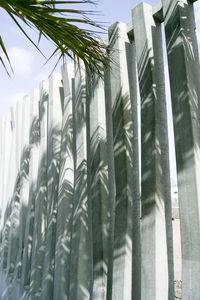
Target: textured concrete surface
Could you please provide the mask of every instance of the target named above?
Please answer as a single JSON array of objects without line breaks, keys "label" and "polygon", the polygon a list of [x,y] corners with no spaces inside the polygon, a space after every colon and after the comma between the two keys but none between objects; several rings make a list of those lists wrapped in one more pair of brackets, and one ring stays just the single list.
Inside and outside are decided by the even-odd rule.
[{"label": "textured concrete surface", "polygon": [[[136,94],[130,92],[130,86],[128,65],[131,64],[133,68],[131,72],[135,72],[133,45],[130,44],[127,34],[127,25],[116,21],[109,29],[109,43],[115,50],[113,58],[114,62],[111,66],[110,82],[112,115],[114,158],[116,195],[115,212],[115,221],[113,259],[113,272],[112,299],[131,299],[132,295],[132,284],[129,279],[133,274],[134,288],[133,297],[136,298],[140,297],[140,239],[139,235],[140,229],[139,182],[139,163],[137,150],[133,153],[134,145],[137,145],[138,140],[137,123],[137,109],[134,116],[136,118],[133,124],[133,105],[137,106],[137,101]],[[137,84],[133,81],[131,84],[135,87]]]},{"label": "textured concrete surface", "polygon": [[[142,299],[174,299],[173,282],[173,264],[172,241],[171,206],[170,201],[171,197],[169,165],[169,154],[165,91],[164,72],[161,27],[160,23],[156,22],[152,15],[152,6],[142,3],[133,9],[133,24],[136,49],[139,82],[141,101],[141,200],[142,204],[141,219],[142,271]],[[158,278],[162,278],[162,282],[158,283]]]},{"label": "textured concrete surface", "polygon": [[[176,219],[177,209],[171,211],[168,141],[163,55],[161,30],[162,12],[160,4],[153,8],[144,2],[133,10],[133,25],[117,22],[109,28],[109,44],[114,48],[111,68],[104,69],[104,79],[90,78],[81,63],[80,69],[75,63],[73,73],[68,65],[63,65],[62,74],[52,74],[48,80],[41,83],[39,91],[34,91],[13,107],[5,117],[0,118],[0,218],[0,300],[133,300],[174,300],[174,278],[177,298],[183,293],[183,299],[199,299],[200,264],[199,203],[199,143],[200,139],[199,116],[199,67],[192,6],[184,1],[163,1],[172,96],[178,175],[178,186],[180,209],[180,222]],[[141,129],[137,120],[141,114]],[[141,157],[139,152],[141,135]]]},{"label": "textured concrete surface", "polygon": [[193,5],[189,2],[183,1],[162,1],[165,20],[165,29],[167,46],[172,103],[176,155],[178,179],[178,187],[180,207],[181,231],[181,236],[183,263],[183,295],[183,299],[199,299],[200,291],[200,250],[200,187],[199,183],[200,177],[200,122],[199,118],[200,112],[200,75],[198,49],[195,28]]}]

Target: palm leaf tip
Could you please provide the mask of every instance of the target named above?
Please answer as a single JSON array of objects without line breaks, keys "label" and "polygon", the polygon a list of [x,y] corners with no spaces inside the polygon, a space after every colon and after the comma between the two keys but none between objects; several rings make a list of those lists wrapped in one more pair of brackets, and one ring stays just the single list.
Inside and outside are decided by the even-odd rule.
[{"label": "palm leaf tip", "polygon": [[[26,26],[35,27],[38,31],[38,42],[40,42],[42,36],[43,36],[54,43],[56,47],[56,52],[60,51],[60,59],[67,56],[71,58],[83,60],[88,70],[92,73],[96,73],[100,74],[102,71],[102,63],[105,67],[108,61],[107,56],[106,45],[98,39],[96,38],[97,34],[97,29],[104,30],[100,25],[93,21],[88,16],[88,11],[78,9],[74,9],[73,5],[93,3],[93,1],[87,0],[78,1],[34,0],[24,1],[26,0],[0,0],[0,7],[4,8],[19,28],[40,52],[41,51],[37,44],[35,43],[22,27],[17,20],[18,17],[23,21]],[[83,29],[83,24],[84,25],[93,29]],[[10,63],[8,55],[5,55],[9,63]],[[81,29],[77,24],[81,24]],[[0,43],[1,49],[3,44]]]},{"label": "palm leaf tip", "polygon": [[[13,72],[12,66],[6,49],[6,48],[0,35],[0,46],[3,52],[3,53],[5,56],[9,64],[10,68],[13,74]],[[3,67],[8,75],[10,76],[10,74],[2,57],[0,55],[0,61],[3,66]]]}]

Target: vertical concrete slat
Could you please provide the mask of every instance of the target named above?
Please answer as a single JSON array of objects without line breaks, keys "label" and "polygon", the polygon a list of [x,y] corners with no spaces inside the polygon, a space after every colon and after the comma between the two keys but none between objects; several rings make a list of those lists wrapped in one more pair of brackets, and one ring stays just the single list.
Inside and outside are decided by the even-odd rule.
[{"label": "vertical concrete slat", "polygon": [[[11,127],[11,117],[10,112],[2,118],[2,148],[3,146],[2,153],[2,182],[1,199],[2,203],[1,218],[1,238],[2,242],[1,259],[1,265],[3,269],[7,268],[8,244],[8,239],[10,227],[11,198],[14,187],[14,182],[16,174],[16,168],[15,168],[13,151],[14,135],[13,131]],[[9,171],[11,170],[10,166],[13,165],[12,172]]]},{"label": "vertical concrete slat", "polygon": [[173,290],[169,289],[169,269],[172,275],[173,265],[168,265],[168,256],[172,254],[168,252],[166,223],[171,222],[170,195],[169,151],[168,140],[167,117],[165,93],[164,70],[162,44],[161,25],[152,17],[152,7],[146,3],[142,3],[133,9],[133,24],[137,58],[138,64],[139,82],[141,99],[141,179],[142,215],[141,225],[142,269],[142,299],[174,299]]},{"label": "vertical concrete slat", "polygon": [[107,145],[106,129],[105,108],[104,81],[96,76],[92,79],[88,78],[88,100],[90,120],[89,144],[88,167],[88,172],[90,172],[90,180],[89,184],[91,201],[91,212],[92,234],[93,273],[93,280],[92,299],[106,299],[107,291],[108,263],[109,233],[110,211],[108,184],[108,168]]},{"label": "vertical concrete slat", "polygon": [[17,278],[21,278],[22,259],[23,253],[24,243],[25,225],[27,213],[28,198],[29,194],[29,170],[30,150],[29,141],[30,121],[30,117],[29,113],[30,107],[30,98],[27,94],[23,99],[22,106],[22,111],[23,125],[21,129],[21,145],[22,153],[20,161],[20,174],[19,209],[19,229],[18,233],[19,237],[19,247],[16,262],[16,267],[14,276]]},{"label": "vertical concrete slat", "polygon": [[49,300],[53,299],[53,286],[55,263],[55,255],[56,233],[57,204],[58,198],[58,190],[60,166],[61,137],[62,119],[62,112],[63,90],[61,82],[61,75],[58,73],[53,73],[49,79],[49,90],[48,113],[48,120],[47,124],[48,128],[47,141],[47,231],[45,249],[45,255],[43,269],[43,276],[41,298],[45,300]]},{"label": "vertical concrete slat", "polygon": [[14,129],[15,133],[14,134],[15,141],[14,142],[14,157],[15,155],[14,163],[14,167],[16,171],[15,184],[12,197],[11,204],[10,227],[8,242],[8,258],[7,271],[9,275],[13,276],[16,265],[18,249],[19,249],[19,225],[20,213],[19,209],[20,199],[20,163],[22,151],[22,134],[21,136],[22,128],[22,101],[18,101],[15,106],[14,111],[15,128]]},{"label": "vertical concrete slat", "polygon": [[136,63],[137,65],[136,56],[136,51],[135,42],[133,41],[130,43],[126,43],[126,48],[127,66],[129,85],[130,97],[132,114],[133,130],[132,151],[133,167],[133,193],[134,197],[133,206],[133,236],[132,259],[132,300],[136,300],[141,299],[141,245],[140,222],[140,214],[141,210],[140,195],[140,176],[139,147],[139,125],[138,104],[139,104],[137,92],[137,70]]},{"label": "vertical concrete slat", "polygon": [[112,117],[112,113],[111,92],[110,85],[111,69],[107,67],[104,71],[104,89],[105,101],[106,123],[106,133],[107,141],[106,145],[108,161],[108,179],[109,201],[110,220],[109,229],[109,240],[108,263],[107,286],[107,292],[106,299],[112,299],[112,293],[113,271],[113,260],[114,238],[115,215],[115,202],[116,204],[115,197],[115,180],[114,157],[114,149],[113,134]]},{"label": "vertical concrete slat", "polygon": [[72,223],[73,211],[74,178],[74,142],[73,121],[74,123],[73,114],[72,91],[72,78],[73,74],[71,74],[70,69],[71,65],[64,64],[62,68],[62,78],[64,95],[63,110],[62,136],[61,139],[61,160],[58,191],[58,206],[56,230],[56,240],[55,263],[54,288],[54,300],[69,299],[70,270],[71,248]]},{"label": "vertical concrete slat", "polygon": [[39,90],[35,89],[31,92],[30,98],[30,102],[29,111],[26,113],[29,114],[29,129],[28,133],[29,145],[29,157],[27,162],[29,170],[29,178],[27,196],[26,202],[27,208],[27,216],[25,221],[24,230],[24,243],[22,261],[22,269],[21,280],[22,286],[29,286],[30,282],[31,260],[32,247],[33,233],[34,211],[34,205],[36,194],[36,187],[38,171],[39,142]]},{"label": "vertical concrete slat", "polygon": [[182,255],[182,299],[198,299],[200,294],[200,192],[200,188],[199,184],[200,178],[200,117],[200,71],[197,40],[195,30],[194,13],[192,1],[162,1],[165,20],[165,30],[167,47],[172,104],[177,168],[178,178],[178,191],[180,210],[180,222]]},{"label": "vertical concrete slat", "polygon": [[73,98],[75,111],[75,143],[76,147],[75,152],[75,161],[74,194],[73,219],[72,242],[71,252],[72,252],[70,268],[70,288],[69,299],[90,299],[91,295],[92,279],[92,271],[91,273],[92,265],[91,240],[89,216],[89,206],[87,178],[87,150],[86,117],[86,83],[85,72],[82,64],[80,69],[75,65],[74,96]]},{"label": "vertical concrete slat", "polygon": [[[134,221],[137,226],[134,230],[138,230],[138,235],[140,234],[139,225],[140,212],[139,207],[133,204],[139,201],[139,186],[138,181],[134,181],[134,169],[139,175],[138,162],[134,165],[133,147],[138,147],[138,144],[134,145],[133,139],[133,135],[139,135],[133,126],[132,106],[130,98],[130,89],[128,75],[128,64],[132,62],[128,61],[134,59],[133,56],[129,56],[128,48],[130,45],[127,33],[127,25],[119,22],[117,22],[109,28],[109,43],[114,50],[113,59],[114,62],[111,67],[111,72],[110,81],[112,110],[114,149],[115,178],[116,192],[115,217],[114,242],[113,271],[112,299],[132,299],[132,270],[132,257],[133,259],[132,251],[139,253],[138,251],[140,244],[133,244],[133,214],[134,212],[136,218]],[[137,284],[137,289],[140,289],[140,276],[133,279]],[[137,265],[140,264],[140,258],[138,257]],[[133,212],[133,207],[138,211]],[[132,99],[133,102],[138,100]],[[134,292],[139,293],[138,290]]]},{"label": "vertical concrete slat", "polygon": [[3,267],[3,256],[5,244],[3,243],[4,237],[4,232],[5,214],[5,210],[4,191],[4,181],[6,168],[5,167],[5,144],[5,120],[6,116],[2,116],[1,121],[1,140],[2,144],[1,145],[1,178],[1,217],[0,221],[1,239],[1,251],[0,258],[1,260],[0,265],[2,269]]},{"label": "vertical concrete slat", "polygon": [[[33,236],[28,242],[28,247],[27,260],[30,260],[30,270],[28,265],[24,271],[24,284],[28,284],[30,279],[30,290],[32,294],[36,297],[40,297],[42,282],[43,270],[44,259],[45,253],[45,248],[47,225],[47,128],[48,108],[49,86],[49,81],[42,81],[40,84],[39,97],[40,95],[39,106],[39,118],[40,140],[38,170],[36,181],[36,191],[34,192],[34,181],[33,183],[33,187],[31,187],[30,194],[34,193],[32,197],[32,203],[30,203],[30,208],[33,215],[33,220],[30,220],[31,224],[30,225],[29,234]],[[33,166],[34,169],[34,163]]]}]

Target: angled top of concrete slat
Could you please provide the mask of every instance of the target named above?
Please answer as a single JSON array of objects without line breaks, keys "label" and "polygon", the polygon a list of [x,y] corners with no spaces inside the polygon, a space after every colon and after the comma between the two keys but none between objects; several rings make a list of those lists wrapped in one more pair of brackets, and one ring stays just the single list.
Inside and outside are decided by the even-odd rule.
[{"label": "angled top of concrete slat", "polygon": [[[163,22],[164,20],[162,4],[162,1],[159,1],[159,2],[152,6],[152,14],[156,20],[157,19],[159,22]],[[133,39],[133,26],[132,22],[131,22],[127,24],[127,33],[130,39]]]},{"label": "angled top of concrete slat", "polygon": [[[152,14],[154,18],[160,22],[163,22],[164,21],[164,17],[163,10],[162,1],[160,0],[160,1],[156,3],[156,4],[152,6]],[[134,38],[133,26],[132,22],[129,22],[127,25],[127,34],[130,40],[133,40]],[[199,0],[188,0],[192,3],[196,2],[197,1]]]}]

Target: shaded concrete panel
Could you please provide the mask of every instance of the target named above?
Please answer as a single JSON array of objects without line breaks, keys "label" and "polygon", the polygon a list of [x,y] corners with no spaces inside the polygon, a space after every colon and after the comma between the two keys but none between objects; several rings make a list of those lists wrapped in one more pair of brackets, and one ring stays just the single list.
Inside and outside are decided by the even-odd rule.
[{"label": "shaded concrete panel", "polygon": [[181,239],[182,251],[182,276],[183,286],[182,295],[183,299],[198,299],[200,294],[200,289],[199,285],[200,277],[200,207],[199,203],[200,199],[200,190],[199,185],[200,175],[199,171],[200,167],[200,153],[199,149],[200,137],[200,122],[199,118],[200,114],[199,106],[200,92],[200,82],[199,61],[197,41],[195,31],[195,26],[193,6],[189,1],[162,1],[165,20],[165,29],[167,46],[172,104],[173,118],[175,138],[178,179],[178,186],[180,209]]},{"label": "shaded concrete panel", "polygon": [[[137,203],[134,207],[134,213],[135,217],[134,224],[134,237],[139,241],[140,230],[139,221],[140,216],[139,201],[139,182],[134,180],[134,170],[139,175],[138,157],[136,164],[134,164],[133,147],[134,142],[133,137],[138,135],[137,128],[133,128],[133,123],[132,106],[130,98],[130,91],[128,75],[128,65],[134,58],[128,48],[131,47],[127,34],[127,28],[126,24],[118,22],[109,28],[109,43],[115,50],[113,54],[113,62],[111,71],[110,84],[111,92],[112,112],[114,152],[115,176],[116,192],[114,242],[113,273],[112,299],[131,299],[132,295],[132,273],[132,261],[132,252],[139,254],[140,250],[140,243],[135,244],[135,248],[132,248],[133,236],[133,203]],[[138,273],[133,279],[136,284],[134,292],[137,297],[140,295],[140,274]],[[139,270],[140,258],[138,254],[137,259],[136,269]],[[137,100],[132,98],[132,102]],[[134,147],[139,147],[136,143]]]},{"label": "shaded concrete panel", "polygon": [[102,80],[95,77],[94,79],[88,78],[88,83],[89,87],[88,90],[90,122],[90,137],[89,142],[88,165],[88,169],[90,182],[89,182],[91,202],[92,239],[93,269],[93,280],[92,299],[106,299],[107,291],[108,263],[109,236],[110,214],[110,209],[108,183],[108,168],[106,128],[105,111],[105,105],[104,84]]},{"label": "shaded concrete panel", "polygon": [[74,189],[73,222],[71,257],[70,274],[70,288],[69,299],[90,299],[92,284],[92,264],[91,241],[91,232],[89,212],[87,176],[87,147],[86,124],[86,86],[85,71],[81,66],[80,70],[76,65],[75,69],[74,94],[73,98],[75,111],[75,142],[76,146],[75,157],[75,175]]},{"label": "shaded concrete panel", "polygon": [[161,25],[154,20],[152,16],[152,7],[145,2],[133,9],[133,23],[138,65],[139,82],[141,99],[141,179],[142,219],[141,223],[142,267],[142,299],[174,299],[173,282],[173,258],[172,235],[171,210],[170,180],[169,165],[169,153],[167,123],[167,117],[165,93],[163,56],[162,46]]},{"label": "shaded concrete panel", "polygon": [[1,300],[14,300],[18,299],[23,300],[34,300],[28,290],[22,290],[20,285],[18,281],[17,280],[12,281],[9,277],[6,277],[6,275],[1,269],[0,274],[0,284]]},{"label": "shaded concrete panel", "polygon": [[56,241],[55,262],[54,285],[54,299],[69,299],[70,270],[71,248],[72,223],[73,209],[74,178],[74,142],[73,121],[74,123],[73,114],[72,91],[72,79],[70,76],[70,67],[66,63],[62,68],[62,77],[64,97],[63,106],[63,116],[61,140],[61,157],[58,192],[58,207],[56,227]]},{"label": "shaded concrete panel", "polygon": [[126,43],[127,70],[128,72],[129,86],[131,106],[133,127],[132,148],[133,173],[133,177],[132,179],[134,183],[132,187],[134,196],[133,201],[133,215],[132,224],[133,228],[132,235],[133,239],[132,256],[132,300],[136,300],[141,298],[141,245],[140,222],[140,214],[141,210],[140,195],[140,189],[139,158],[139,152],[138,119],[138,104],[137,86],[136,51],[135,42],[133,41],[130,43]]},{"label": "shaded concrete panel", "polygon": [[42,289],[41,298],[50,300],[53,299],[53,283],[54,279],[55,257],[56,233],[57,204],[58,198],[58,188],[59,180],[60,162],[61,140],[62,116],[62,112],[63,90],[61,82],[61,75],[57,73],[50,75],[49,82],[49,98],[48,102],[47,137],[47,230],[45,248],[45,255],[43,269],[43,274]]},{"label": "shaded concrete panel", "polygon": [[[33,183],[30,187],[30,209],[31,213],[29,222],[29,226],[27,226],[27,250],[24,262],[24,271],[22,279],[22,283],[26,285],[30,283],[30,290],[36,298],[40,295],[42,283],[43,268],[45,251],[45,247],[47,227],[47,125],[48,105],[49,89],[49,85],[48,81],[43,81],[40,85],[39,117],[39,138],[40,140],[38,169],[37,178],[35,176],[34,164],[32,165],[33,169]],[[36,186],[35,188],[34,177],[36,180]]]},{"label": "shaded concrete panel", "polygon": [[107,299],[112,299],[112,293],[113,271],[113,260],[114,238],[115,215],[115,182],[114,159],[113,135],[112,112],[111,93],[110,84],[111,80],[110,79],[111,75],[110,68],[106,68],[104,71],[104,87],[105,101],[106,123],[106,133],[107,141],[106,145],[108,161],[108,179],[109,201],[110,220],[109,233],[109,240],[108,263],[107,286]]}]

